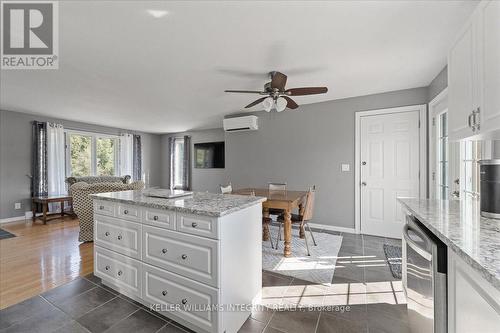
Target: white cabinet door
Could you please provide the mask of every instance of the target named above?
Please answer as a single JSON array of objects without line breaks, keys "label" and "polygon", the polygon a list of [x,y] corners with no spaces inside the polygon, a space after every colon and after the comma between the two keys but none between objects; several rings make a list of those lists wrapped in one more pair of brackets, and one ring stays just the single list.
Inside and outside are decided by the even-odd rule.
[{"label": "white cabinet door", "polygon": [[479,79],[480,97],[481,101],[480,106],[480,131],[483,132],[500,129],[500,1],[485,1],[478,6],[478,47]]},{"label": "white cabinet door", "polygon": [[448,333],[469,333],[473,332],[490,333],[496,333],[500,332],[500,291],[496,289],[450,249],[448,251]]},{"label": "white cabinet door", "polygon": [[466,27],[462,31],[449,52],[448,65],[449,112],[448,110],[449,124],[449,136],[451,140],[464,138],[473,134],[472,130],[469,126],[469,116],[475,108],[474,101],[475,68],[474,45],[474,27],[473,20],[469,20]]}]

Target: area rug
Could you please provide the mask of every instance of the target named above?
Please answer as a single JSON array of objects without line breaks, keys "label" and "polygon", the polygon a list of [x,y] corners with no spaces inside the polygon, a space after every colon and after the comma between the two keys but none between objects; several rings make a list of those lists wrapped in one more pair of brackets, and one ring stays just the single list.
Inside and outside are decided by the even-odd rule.
[{"label": "area rug", "polygon": [[[314,236],[317,244],[315,247],[308,231],[306,233],[310,248],[310,256],[307,256],[307,252],[305,240],[299,238],[298,229],[293,229],[291,247],[292,257],[286,258],[283,255],[283,241],[279,241],[279,249],[272,249],[269,241],[263,241],[263,254],[262,258],[263,269],[269,271],[320,284],[331,284],[335,270],[337,258],[342,242],[342,236],[318,232],[314,232]],[[270,226],[270,232],[274,243],[276,243],[278,227]]]},{"label": "area rug", "polygon": [[401,279],[402,277],[402,247],[388,244],[383,245],[384,252],[388,262],[391,273],[394,278]]},{"label": "area rug", "polygon": [[0,240],[5,239],[16,237],[17,236],[1,228],[0,229]]}]

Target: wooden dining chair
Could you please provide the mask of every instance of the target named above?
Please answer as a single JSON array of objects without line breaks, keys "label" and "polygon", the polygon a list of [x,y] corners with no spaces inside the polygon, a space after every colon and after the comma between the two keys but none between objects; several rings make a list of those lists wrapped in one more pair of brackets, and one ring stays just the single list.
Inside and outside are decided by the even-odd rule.
[{"label": "wooden dining chair", "polygon": [[[316,188],[314,184],[309,190],[307,194],[306,199],[303,215],[293,214],[292,213],[291,218],[292,224],[300,224],[300,228],[308,228],[310,234],[314,244],[314,246],[317,246],[314,236],[308,222],[312,219],[313,215]],[[276,244],[276,250],[279,246],[279,241],[281,238],[281,229],[284,222],[284,218],[280,217],[278,220],[279,224],[279,229]],[[308,243],[307,236],[304,237],[305,241],[307,250],[307,255],[310,256],[309,244]]]},{"label": "wooden dining chair", "polygon": [[[272,196],[273,194],[280,195],[285,195],[287,190],[287,183],[277,183],[269,182],[268,185],[268,190],[270,195]],[[274,208],[270,208],[269,210],[269,214],[281,216],[279,215],[282,215],[284,211],[280,209]]]},{"label": "wooden dining chair", "polygon": [[226,185],[220,185],[220,190],[222,194],[231,194],[233,191],[231,182],[230,182]]},{"label": "wooden dining chair", "polygon": [[[262,223],[263,233],[266,232],[270,235],[270,230],[269,227],[272,221],[271,218],[262,216]],[[254,196],[256,195],[254,190],[250,190],[246,191],[239,191],[238,193],[241,195],[245,195]],[[271,235],[269,238],[269,239],[272,249],[274,249],[274,246],[273,241]]]}]

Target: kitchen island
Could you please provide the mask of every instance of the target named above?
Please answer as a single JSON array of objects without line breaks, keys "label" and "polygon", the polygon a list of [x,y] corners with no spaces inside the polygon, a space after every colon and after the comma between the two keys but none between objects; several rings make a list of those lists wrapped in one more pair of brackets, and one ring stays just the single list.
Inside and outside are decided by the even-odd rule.
[{"label": "kitchen island", "polygon": [[170,199],[146,196],[142,190],[94,194],[94,274],[102,279],[104,284],[197,332],[237,332],[251,313],[251,305],[259,300],[262,273],[261,258],[262,218],[262,203],[266,198],[246,196],[213,194],[195,192],[189,196]]},{"label": "kitchen island", "polygon": [[447,246],[447,264],[448,332],[500,332],[500,220],[485,218],[480,215],[479,201],[473,199],[448,201],[421,199],[406,199],[400,198],[399,201],[408,214],[413,216],[434,235]]}]

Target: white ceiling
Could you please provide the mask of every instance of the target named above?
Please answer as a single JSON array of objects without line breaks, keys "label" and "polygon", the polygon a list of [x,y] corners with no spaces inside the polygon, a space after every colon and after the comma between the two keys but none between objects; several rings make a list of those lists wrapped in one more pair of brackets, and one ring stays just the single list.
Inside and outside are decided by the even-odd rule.
[{"label": "white ceiling", "polygon": [[[277,70],[289,75],[287,87],[326,85],[330,91],[325,95],[297,97],[296,102],[303,104],[428,85],[434,76],[445,66],[447,50],[455,34],[476,5],[474,1],[339,1],[323,2],[301,1],[217,1],[174,1],[60,1],[60,64],[58,70],[10,70],[1,72],[0,109],[26,112],[141,131],[161,133],[220,127],[224,115],[238,111],[260,96],[225,94],[224,89],[261,89],[267,80],[266,72]],[[147,10],[166,10],[168,14],[156,19]]]}]

